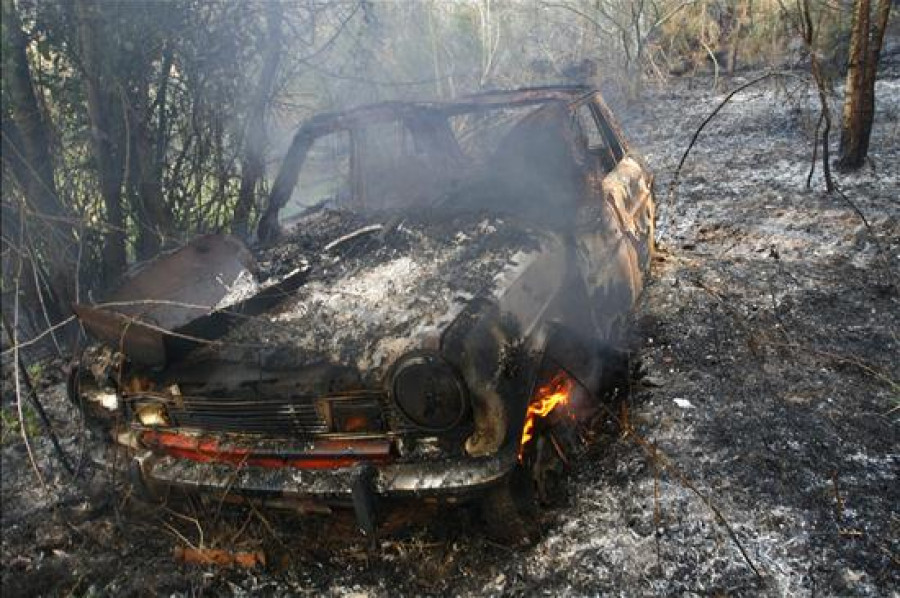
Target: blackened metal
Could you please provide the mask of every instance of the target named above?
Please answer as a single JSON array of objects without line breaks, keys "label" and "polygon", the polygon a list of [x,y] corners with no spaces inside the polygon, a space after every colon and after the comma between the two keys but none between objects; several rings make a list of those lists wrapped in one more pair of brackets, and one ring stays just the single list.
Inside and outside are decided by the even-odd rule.
[{"label": "blackened metal", "polygon": [[352,499],[357,522],[360,529],[366,536],[372,537],[377,527],[376,512],[375,481],[377,474],[375,467],[368,463],[363,463],[356,467],[352,477],[351,487]]}]

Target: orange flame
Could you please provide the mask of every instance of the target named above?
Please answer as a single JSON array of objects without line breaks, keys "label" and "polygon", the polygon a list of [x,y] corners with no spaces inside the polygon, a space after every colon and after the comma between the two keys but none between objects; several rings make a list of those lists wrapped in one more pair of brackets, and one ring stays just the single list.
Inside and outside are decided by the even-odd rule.
[{"label": "orange flame", "polygon": [[535,423],[538,418],[545,418],[559,406],[567,406],[570,398],[573,386],[572,380],[562,372],[555,376],[545,385],[538,388],[528,407],[519,448],[519,457],[521,461],[525,448],[533,438]]}]

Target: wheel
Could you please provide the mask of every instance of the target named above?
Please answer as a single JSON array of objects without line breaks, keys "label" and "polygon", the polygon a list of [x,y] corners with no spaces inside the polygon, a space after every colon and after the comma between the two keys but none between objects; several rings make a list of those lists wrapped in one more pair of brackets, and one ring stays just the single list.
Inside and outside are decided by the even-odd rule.
[{"label": "wheel", "polygon": [[565,434],[567,430],[560,426],[556,428],[555,435],[553,430],[548,431],[536,438],[530,471],[539,504],[544,507],[555,508],[561,507],[567,504],[569,496],[568,490],[569,466],[560,453],[560,444],[571,446]]},{"label": "wheel", "polygon": [[537,539],[539,532],[538,508],[531,474],[518,464],[501,482],[489,489],[481,501],[481,513],[487,536],[493,540],[505,544],[515,544],[531,542]]}]

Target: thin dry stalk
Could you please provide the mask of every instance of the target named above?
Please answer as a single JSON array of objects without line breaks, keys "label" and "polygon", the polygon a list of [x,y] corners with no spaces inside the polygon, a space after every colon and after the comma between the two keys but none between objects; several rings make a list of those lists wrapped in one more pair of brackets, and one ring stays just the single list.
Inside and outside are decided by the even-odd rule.
[{"label": "thin dry stalk", "polygon": [[249,451],[236,466],[231,474],[219,500],[216,511],[214,516],[214,520],[218,520],[221,514],[221,511],[226,500],[241,470],[245,465],[250,456]]},{"label": "thin dry stalk", "polygon": [[[68,473],[74,475],[75,471],[64,451],[50,419],[39,398],[35,387],[20,356],[16,360],[14,351],[14,365],[17,375],[16,382],[21,381],[25,388],[27,398],[37,413],[43,427],[48,436],[61,463]],[[13,332],[14,326],[8,322],[5,315],[2,317],[3,328],[10,342],[15,346],[16,337]]]},{"label": "thin dry stalk", "polygon": [[200,548],[205,546],[204,533],[202,526],[197,518],[180,513],[168,507],[164,507],[164,511],[175,517],[194,524],[198,531],[199,544]]},{"label": "thin dry stalk", "polygon": [[[19,256],[18,267],[14,283],[14,298],[12,331],[7,331],[12,335],[13,351],[13,359],[16,364],[14,378],[17,416],[20,430],[31,466],[41,486],[46,493],[50,491],[37,464],[31,445],[24,416],[21,383],[20,358],[17,340],[20,313],[19,304],[20,283],[23,265],[23,257]],[[22,232],[22,236],[24,239],[24,219],[20,225]]]},{"label": "thin dry stalk", "polygon": [[259,510],[252,500],[247,500],[248,503],[253,513],[279,545],[283,548],[287,548],[286,544],[282,540],[277,533],[271,524]]},{"label": "thin dry stalk", "polygon": [[71,316],[45,330],[36,336],[26,341],[17,342],[13,343],[13,346],[3,351],[0,355],[6,355],[14,353],[29,346],[36,344],[43,338],[57,330],[67,325],[75,320],[76,316]]},{"label": "thin dry stalk", "polygon": [[55,347],[58,356],[63,356],[63,352],[59,342],[55,334],[52,330],[53,326],[44,298],[44,292],[42,288],[40,277],[37,266],[37,258],[32,251],[32,255],[30,261],[34,282],[36,292],[44,319],[49,329],[51,329],[51,338]]},{"label": "thin dry stalk", "polygon": [[186,545],[195,550],[199,548],[195,545],[175,528],[164,520],[160,520],[160,522],[165,529],[170,533],[180,540]]},{"label": "thin dry stalk", "polygon": [[817,160],[819,133],[825,117],[825,113],[823,109],[820,113],[818,121],[814,132],[813,143],[813,149],[809,172],[807,177],[806,186],[807,189],[811,189],[812,178],[814,174]]},{"label": "thin dry stalk", "polygon": [[705,128],[713,119],[728,103],[733,97],[744,90],[770,78],[789,77],[797,77],[794,74],[780,71],[770,71],[732,90],[703,121],[694,133],[675,170],[671,181],[668,188],[666,203],[670,214],[669,219],[671,219],[671,211],[675,209],[676,199],[675,191],[679,182],[682,169],[691,151],[700,135]]}]

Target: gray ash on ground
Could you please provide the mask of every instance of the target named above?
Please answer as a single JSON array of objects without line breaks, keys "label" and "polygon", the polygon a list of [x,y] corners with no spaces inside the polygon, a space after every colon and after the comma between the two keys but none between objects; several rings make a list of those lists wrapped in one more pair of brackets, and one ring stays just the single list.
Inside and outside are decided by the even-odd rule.
[{"label": "gray ash on ground", "polygon": [[[330,518],[224,509],[217,518],[215,504],[180,507],[202,524],[205,545],[238,549],[263,547],[272,554],[270,570],[250,572],[178,567],[170,556],[174,546],[202,541],[196,525],[161,509],[135,511],[127,500],[96,510],[59,474],[47,494],[36,484],[20,445],[12,442],[3,449],[3,595],[87,593],[110,595],[176,594],[384,596],[432,594],[485,595],[646,595],[887,596],[900,588],[900,485],[898,481],[898,296],[896,277],[900,238],[897,192],[900,182],[900,72],[895,55],[878,84],[878,111],[871,148],[874,167],[838,179],[845,193],[868,217],[878,242],[841,198],[825,194],[819,174],[805,187],[817,107],[811,93],[787,97],[776,88],[752,88],[734,99],[702,134],[682,174],[676,210],[664,211],[663,244],[636,320],[644,376],[632,393],[630,416],[637,432],[658,445],[721,511],[764,578],[756,578],[721,525],[698,498],[667,473],[656,471],[639,447],[609,424],[598,430],[590,451],[573,470],[569,505],[544,513],[544,536],[533,546],[507,548],[487,542],[472,508],[405,504],[389,513],[384,536],[372,544],[355,536],[349,512]],[[656,172],[660,195],[695,129],[724,96],[704,80],[692,88],[677,82],[665,93],[651,94],[625,114],[625,129]],[[49,405],[65,405],[56,386],[44,394]],[[47,440],[37,437],[35,449],[42,460],[50,453]],[[73,422],[63,430],[72,444],[79,428]]]}]

